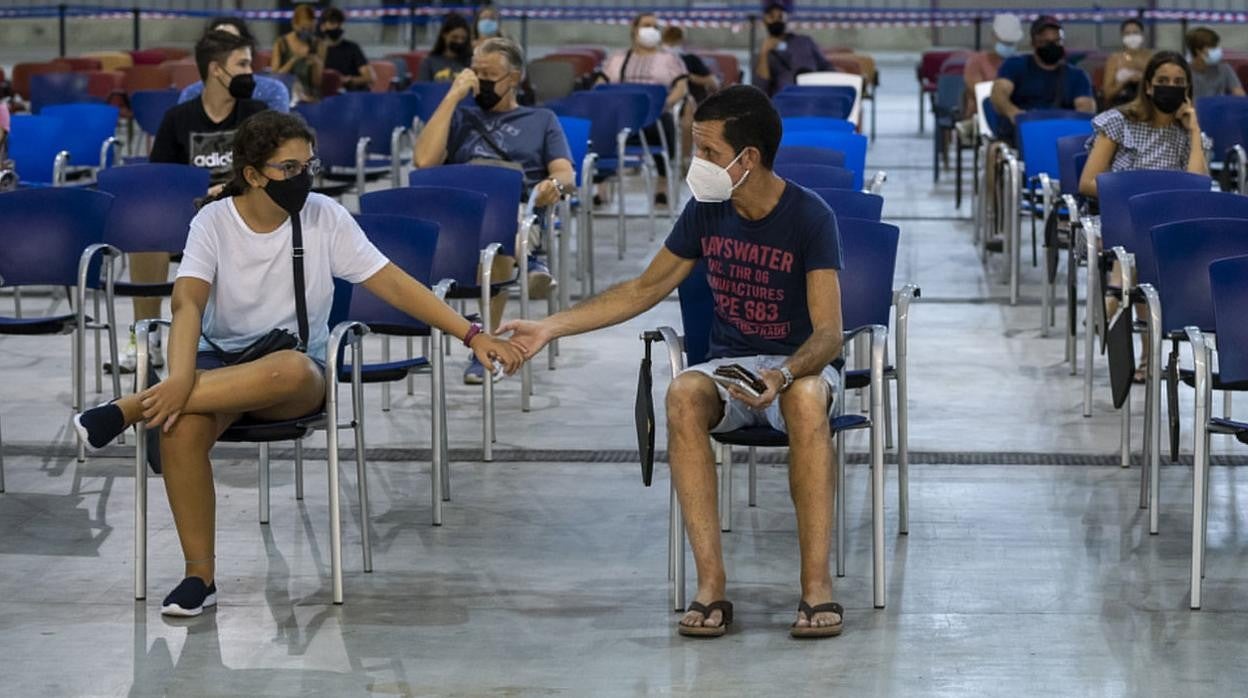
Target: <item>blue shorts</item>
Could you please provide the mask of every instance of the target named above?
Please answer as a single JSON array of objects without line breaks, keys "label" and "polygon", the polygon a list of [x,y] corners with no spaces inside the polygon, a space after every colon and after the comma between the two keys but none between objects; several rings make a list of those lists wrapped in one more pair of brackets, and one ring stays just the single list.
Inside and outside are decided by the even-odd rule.
[{"label": "blue shorts", "polygon": [[[212,370],[222,368],[228,365],[214,352],[212,351],[198,351],[196,359],[196,370]],[[323,372],[325,368],[324,362],[313,357],[309,357]]]},{"label": "blue shorts", "polygon": [[[721,421],[711,429],[711,433],[725,433],[752,426],[768,426],[780,432],[787,433],[781,410],[779,398],[763,409],[757,410],[734,398],[722,384],[714,382],[719,396],[724,405],[724,412]],[[791,357],[779,355],[762,355],[713,359],[707,362],[689,367],[685,370],[699,372],[712,377],[716,368],[726,365],[738,364],[758,375],[762,369],[777,369]],[[840,375],[834,366],[826,366],[820,375],[829,388],[831,397],[835,397]],[[828,405],[828,413],[831,418],[834,402],[831,398]]]}]

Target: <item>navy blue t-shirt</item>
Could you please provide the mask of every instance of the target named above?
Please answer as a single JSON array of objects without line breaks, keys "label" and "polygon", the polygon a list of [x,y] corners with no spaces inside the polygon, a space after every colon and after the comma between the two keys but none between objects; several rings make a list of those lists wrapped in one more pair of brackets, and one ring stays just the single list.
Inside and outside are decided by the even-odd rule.
[{"label": "navy blue t-shirt", "polygon": [[776,207],[764,218],[753,222],[740,216],[731,202],[713,203],[689,201],[664,245],[673,253],[685,259],[705,259],[716,312],[712,323],[708,358],[762,355],[792,355],[811,335],[812,327],[807,300],[807,272],[819,269],[841,269],[841,243],[835,215],[820,196],[786,179],[786,187]]},{"label": "navy blue t-shirt", "polygon": [[1089,77],[1083,70],[1074,66],[1064,65],[1055,70],[1047,70],[1039,66],[1034,54],[1011,56],[1004,61],[999,69],[998,78],[1008,80],[1015,86],[1010,99],[1014,105],[1024,110],[1043,109],[1074,109],[1074,99],[1081,97],[1092,97],[1093,93]]}]

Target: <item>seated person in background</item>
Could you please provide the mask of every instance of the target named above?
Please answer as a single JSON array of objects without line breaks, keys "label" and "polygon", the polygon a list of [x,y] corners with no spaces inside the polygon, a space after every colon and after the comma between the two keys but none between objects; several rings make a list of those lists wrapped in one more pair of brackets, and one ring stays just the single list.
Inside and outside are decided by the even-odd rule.
[{"label": "seated person in background", "polygon": [[[611,54],[604,63],[601,71],[604,81],[618,84],[631,83],[662,85],[668,92],[659,124],[664,129],[669,156],[674,156],[675,140],[675,124],[671,112],[675,105],[682,102],[688,94],[688,83],[685,65],[679,56],[661,47],[662,34],[657,16],[652,13],[640,13],[632,21],[632,48]],[[655,159],[658,178],[655,188],[655,204],[667,206],[666,181],[667,173],[663,161]],[[649,146],[660,145],[658,126],[650,126],[644,131]]]},{"label": "seated person in background", "polygon": [[[719,80],[701,58],[697,54],[683,51],[684,31],[679,27],[672,25],[663,29],[663,43],[665,48],[679,56],[683,62],[687,73],[689,96],[695,106],[703,101],[711,94],[718,90],[720,86]],[[692,126],[694,109],[687,107],[681,113],[682,158],[687,159],[692,151]]]},{"label": "seated person in background", "polygon": [[341,9],[332,6],[324,9],[321,14],[320,33],[326,47],[324,61],[325,67],[334,70],[343,76],[343,86],[350,91],[366,91],[370,89],[374,80],[374,74],[370,65],[362,50],[358,44],[343,37],[346,17]]},{"label": "seated person in background", "polygon": [[[1091,142],[1091,151],[1080,178],[1079,189],[1081,194],[1092,197],[1097,195],[1097,176],[1102,173],[1149,169],[1181,170],[1202,175],[1209,174],[1204,150],[1212,145],[1202,133],[1192,99],[1192,74],[1186,60],[1176,52],[1163,51],[1154,55],[1143,70],[1141,88],[1133,101],[1099,114],[1092,122],[1095,134]],[[1146,377],[1148,352],[1144,352],[1135,375],[1135,382],[1143,382]],[[1123,271],[1115,261],[1111,283],[1121,287]],[[1138,304],[1136,310],[1139,318],[1147,317],[1145,304]],[[1119,301],[1111,298],[1108,309],[1111,315],[1116,312]]]},{"label": "seated person in background", "polygon": [[993,48],[973,53],[964,64],[963,75],[966,89],[962,116],[970,118],[977,114],[979,107],[975,100],[974,89],[977,84],[995,80],[1004,61],[1017,53],[1016,45],[1022,38],[1023,32],[1019,18],[1013,14],[1004,13],[994,16],[992,27],[994,42]]},{"label": "seated person in background", "polygon": [[421,62],[416,80],[418,82],[450,82],[461,72],[469,68],[472,60],[472,50],[470,42],[470,28],[464,16],[452,11],[444,17],[438,36],[432,50]]},{"label": "seated person in background", "polygon": [[1095,112],[1096,107],[1090,80],[1085,72],[1078,68],[1067,64],[1063,45],[1064,37],[1060,22],[1051,16],[1041,16],[1032,23],[1030,30],[1033,52],[1025,55],[1016,55],[1003,62],[992,90],[991,102],[999,117],[996,137],[1011,144],[1015,143],[1015,119],[1023,112],[1039,109],[1071,109],[1091,113]]},{"label": "seated person in background", "polygon": [[[321,194],[310,194],[316,162],[313,135],[297,116],[268,112],[247,121],[238,131],[230,182],[216,200],[204,206],[191,223],[183,261],[175,283],[168,377],[140,394],[133,394],[75,416],[74,423],[85,443],[98,450],[136,422],[146,420],[155,448],[148,451],[153,467],[159,463],[185,560],[184,579],[161,604],[164,615],[195,616],[215,604],[215,497],[210,452],[218,437],[241,416],[272,421],[294,419],[321,411],[325,396],[324,367],[330,330],[328,324],[336,277],[359,284],[413,317],[463,339],[485,363],[501,362],[509,372],[520,366],[522,355],[518,349],[482,332],[380,254],[343,206]],[[234,363],[235,354],[277,328],[298,336],[291,257],[292,215],[302,222],[308,337],[306,351],[276,351],[249,362]]]},{"label": "seated person in background", "polygon": [[[694,127],[695,153],[687,181],[694,195],[664,245],[641,275],[541,321],[511,321],[502,327],[530,358],[551,340],[618,324],[643,313],[667,297],[704,258],[716,309],[711,321],[710,362],[688,368],[671,382],[666,399],[671,470],[697,569],[698,591],[677,628],[682,635],[722,635],[733,619],[732,606],[726,599],[726,581],[717,508],[716,468],[709,435],[759,425],[788,432],[790,445],[789,481],[796,512],[800,556],[801,605],[790,631],[795,636],[829,636],[841,633],[842,608],[834,603],[829,561],[836,467],[828,421],[839,373],[830,364],[841,356],[840,237],[835,215],[816,194],[775,175],[771,168],[781,140],[781,119],[765,93],[751,86],[731,86],[711,96],[697,108]],[[766,390],[759,398],[725,387],[710,378],[717,366],[739,362],[766,382]]]},{"label": "seated person in background", "polygon": [[1227,95],[1244,96],[1245,92],[1234,69],[1222,61],[1223,52],[1220,46],[1220,36],[1209,28],[1199,27],[1189,31],[1185,38],[1188,59],[1192,73],[1193,100],[1208,96],[1223,96]]},{"label": "seated person in background", "polygon": [[811,37],[789,32],[786,24],[787,12],[791,10],[791,3],[783,0],[768,0],[764,5],[763,21],[767,34],[762,43],[753,76],[753,84],[763,90],[769,95],[774,95],[785,87],[796,83],[796,77],[802,73],[831,71],[835,70]]},{"label": "seated person in background", "polygon": [[[267,109],[265,103],[250,98],[255,85],[251,64],[252,46],[249,39],[224,31],[212,31],[201,38],[195,48],[195,58],[204,88],[200,95],[167,111],[156,134],[149,157],[150,162],[190,165],[210,170],[212,186],[207,194],[214,195],[219,192],[230,173],[236,131],[247,118]],[[161,252],[129,254],[131,280],[137,283],[162,283],[168,280],[170,254]],[[161,297],[133,299],[136,320],[160,317]],[[121,373],[133,372],[135,364],[136,348],[133,335],[119,360]],[[164,361],[159,342],[152,360],[156,367],[163,367]]]},{"label": "seated person in background", "polygon": [[299,4],[294,9],[290,32],[278,37],[273,46],[270,69],[274,74],[293,74],[296,80],[292,90],[297,101],[317,101],[320,95],[326,45],[317,40],[315,32],[316,22],[315,10],[308,4]]},{"label": "seated person in background", "polygon": [[495,5],[488,4],[481,7],[475,15],[472,26],[473,49],[477,48],[485,41],[492,38],[508,38],[501,30],[501,14]]},{"label": "seated person in background", "polygon": [[1152,51],[1144,47],[1145,39],[1143,23],[1137,19],[1127,19],[1120,24],[1121,37],[1124,49],[1109,56],[1105,66],[1102,90],[1105,103],[1109,105],[1125,104],[1135,99],[1145,67],[1152,55]]},{"label": "seated person in background", "polygon": [[[419,168],[484,160],[503,161],[523,170],[526,195],[536,187],[538,207],[554,204],[565,190],[571,192],[575,185],[575,175],[568,143],[556,116],[548,109],[519,106],[516,102],[516,89],[522,80],[525,63],[522,49],[510,39],[496,38],[485,41],[474,53],[472,68],[461,72],[419,136],[414,148],[414,163]],[[548,267],[535,257],[530,257],[530,296],[543,299],[550,291],[552,280]],[[491,279],[502,281],[514,277],[515,258],[498,255]],[[506,304],[507,292],[503,291],[493,297],[490,310],[491,329],[499,327]],[[464,374],[465,384],[483,383],[485,373],[480,362],[473,356]],[[469,94],[475,97],[476,107],[456,108]]]},{"label": "seated person in background", "polygon": [[[266,103],[269,109],[285,113],[290,110],[290,92],[282,82],[266,75],[254,74],[255,86],[252,98]],[[214,31],[224,31],[246,39],[254,44],[254,37],[243,20],[236,17],[223,16],[210,20],[205,29],[205,34]],[[178,102],[182,103],[198,97],[204,89],[204,83],[200,81],[186,87],[180,94]]]}]

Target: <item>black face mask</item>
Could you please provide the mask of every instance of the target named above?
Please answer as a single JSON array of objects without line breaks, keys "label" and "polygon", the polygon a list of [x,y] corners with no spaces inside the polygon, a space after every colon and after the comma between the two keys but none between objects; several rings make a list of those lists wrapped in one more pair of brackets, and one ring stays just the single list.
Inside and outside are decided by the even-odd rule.
[{"label": "black face mask", "polygon": [[447,42],[447,49],[453,54],[461,58],[466,57],[470,54],[469,44],[466,42]]},{"label": "black face mask", "polygon": [[296,32],[296,37],[305,44],[312,44],[315,39],[315,33],[311,30],[304,29],[306,30],[300,30]]},{"label": "black face mask", "polygon": [[295,217],[301,211],[312,189],[313,177],[305,170],[298,175],[282,180],[270,179],[263,189],[271,200],[290,215]]},{"label": "black face mask", "polygon": [[1151,100],[1155,108],[1163,114],[1174,114],[1187,101],[1187,88],[1173,85],[1154,85],[1152,89]]},{"label": "black face mask", "polygon": [[1036,50],[1036,56],[1043,64],[1052,66],[1060,62],[1065,57],[1065,51],[1063,46],[1056,42],[1050,42],[1039,46]]},{"label": "black face mask", "polygon": [[486,112],[490,111],[501,102],[502,96],[495,91],[496,81],[491,80],[479,79],[479,90],[474,99],[479,108]]},{"label": "black face mask", "polygon": [[770,22],[766,24],[766,28],[770,36],[777,38],[783,37],[786,32],[786,22],[782,20],[780,21]]},{"label": "black face mask", "polygon": [[255,85],[255,79],[253,74],[249,73],[241,73],[232,76],[227,86],[230,96],[237,100],[250,99],[254,93]]},{"label": "black face mask", "polygon": [[337,29],[325,30],[322,34],[331,41],[336,42],[342,38],[344,34],[344,30],[340,28],[335,28]]}]

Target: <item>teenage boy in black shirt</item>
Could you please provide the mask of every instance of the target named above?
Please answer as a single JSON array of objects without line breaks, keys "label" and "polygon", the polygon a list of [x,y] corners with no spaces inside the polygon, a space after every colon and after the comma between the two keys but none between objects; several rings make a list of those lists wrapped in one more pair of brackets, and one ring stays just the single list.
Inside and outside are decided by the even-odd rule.
[{"label": "teenage boy in black shirt", "polygon": [[364,91],[370,89],[374,79],[373,72],[362,50],[358,44],[343,37],[343,28],[346,18],[342,10],[335,7],[329,7],[321,12],[321,35],[325,37],[328,43],[325,59],[325,67],[334,70],[342,75],[345,88],[350,91]]}]

